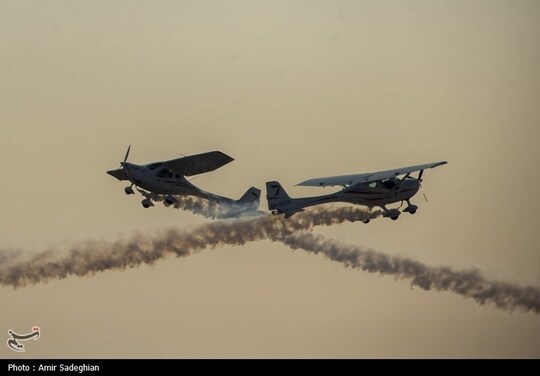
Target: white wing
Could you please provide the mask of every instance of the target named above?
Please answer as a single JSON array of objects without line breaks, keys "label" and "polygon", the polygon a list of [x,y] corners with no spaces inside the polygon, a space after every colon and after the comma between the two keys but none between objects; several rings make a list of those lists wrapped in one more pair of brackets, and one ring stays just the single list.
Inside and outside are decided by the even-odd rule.
[{"label": "white wing", "polygon": [[445,161],[440,161],[440,162],[418,165],[390,170],[368,173],[345,175],[310,179],[298,184],[300,186],[316,186],[320,187],[331,186],[350,186],[355,184],[375,181],[395,177],[430,168],[433,168],[448,163]]}]

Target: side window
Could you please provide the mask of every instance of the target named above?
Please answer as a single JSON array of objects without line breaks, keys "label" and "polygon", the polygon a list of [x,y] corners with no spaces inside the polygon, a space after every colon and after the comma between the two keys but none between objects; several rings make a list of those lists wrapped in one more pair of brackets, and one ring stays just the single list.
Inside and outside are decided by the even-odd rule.
[{"label": "side window", "polygon": [[172,178],[173,176],[173,172],[166,168],[164,168],[160,170],[156,173],[156,176],[163,178]]},{"label": "side window", "polygon": [[393,180],[389,179],[382,181],[382,184],[385,188],[390,189],[394,188],[396,185],[396,184]]}]

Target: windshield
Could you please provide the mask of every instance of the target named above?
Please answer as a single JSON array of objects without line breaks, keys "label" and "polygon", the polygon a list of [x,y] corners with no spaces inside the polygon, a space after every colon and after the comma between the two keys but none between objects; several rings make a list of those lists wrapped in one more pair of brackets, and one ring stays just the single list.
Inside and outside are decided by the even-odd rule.
[{"label": "windshield", "polygon": [[151,170],[154,170],[159,167],[164,163],[160,162],[155,162],[157,163],[153,163],[146,166]]},{"label": "windshield", "polygon": [[163,178],[172,178],[173,176],[173,172],[167,168],[164,168],[160,170],[156,173],[156,176]]}]

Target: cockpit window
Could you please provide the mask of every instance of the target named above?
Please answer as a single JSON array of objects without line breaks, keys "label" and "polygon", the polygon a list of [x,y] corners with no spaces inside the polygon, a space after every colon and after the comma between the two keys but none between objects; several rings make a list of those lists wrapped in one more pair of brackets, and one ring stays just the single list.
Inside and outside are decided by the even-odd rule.
[{"label": "cockpit window", "polygon": [[387,180],[383,180],[381,183],[385,188],[390,189],[394,188],[396,185],[396,184],[393,180],[389,179],[385,179]]},{"label": "cockpit window", "polygon": [[377,187],[377,182],[371,182],[368,186],[370,187],[368,188],[373,188],[373,189]]},{"label": "cockpit window", "polygon": [[164,163],[161,162],[158,162],[150,164],[147,166],[150,170],[154,170],[159,167]]},{"label": "cockpit window", "polygon": [[167,168],[164,168],[162,169],[156,173],[156,176],[163,178],[172,178],[173,176],[173,172]]}]

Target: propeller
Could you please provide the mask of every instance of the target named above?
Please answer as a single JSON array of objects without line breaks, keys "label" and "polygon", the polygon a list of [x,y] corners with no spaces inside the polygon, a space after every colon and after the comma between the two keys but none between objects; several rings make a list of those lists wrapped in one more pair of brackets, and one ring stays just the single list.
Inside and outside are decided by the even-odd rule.
[{"label": "propeller", "polygon": [[403,181],[407,179],[417,180],[419,182],[420,188],[424,197],[427,203],[428,201],[427,197],[424,191],[421,183],[422,181],[422,177],[424,170],[420,170],[420,172],[418,176],[418,178],[413,178],[415,177],[410,176],[410,173],[407,174],[400,180]]},{"label": "propeller", "polygon": [[426,195],[423,189],[421,182],[420,183],[420,188],[422,192],[426,202],[428,202],[427,196]]},{"label": "propeller", "polygon": [[124,165],[126,162],[128,158],[130,151],[131,145],[129,145],[127,151],[125,155],[125,157],[123,162],[120,162],[120,165],[123,166],[124,166]]},{"label": "propeller", "polygon": [[424,170],[422,169],[419,174],[418,179],[420,187],[421,190],[426,202],[428,202],[428,200],[421,183],[422,181],[422,177]]}]

